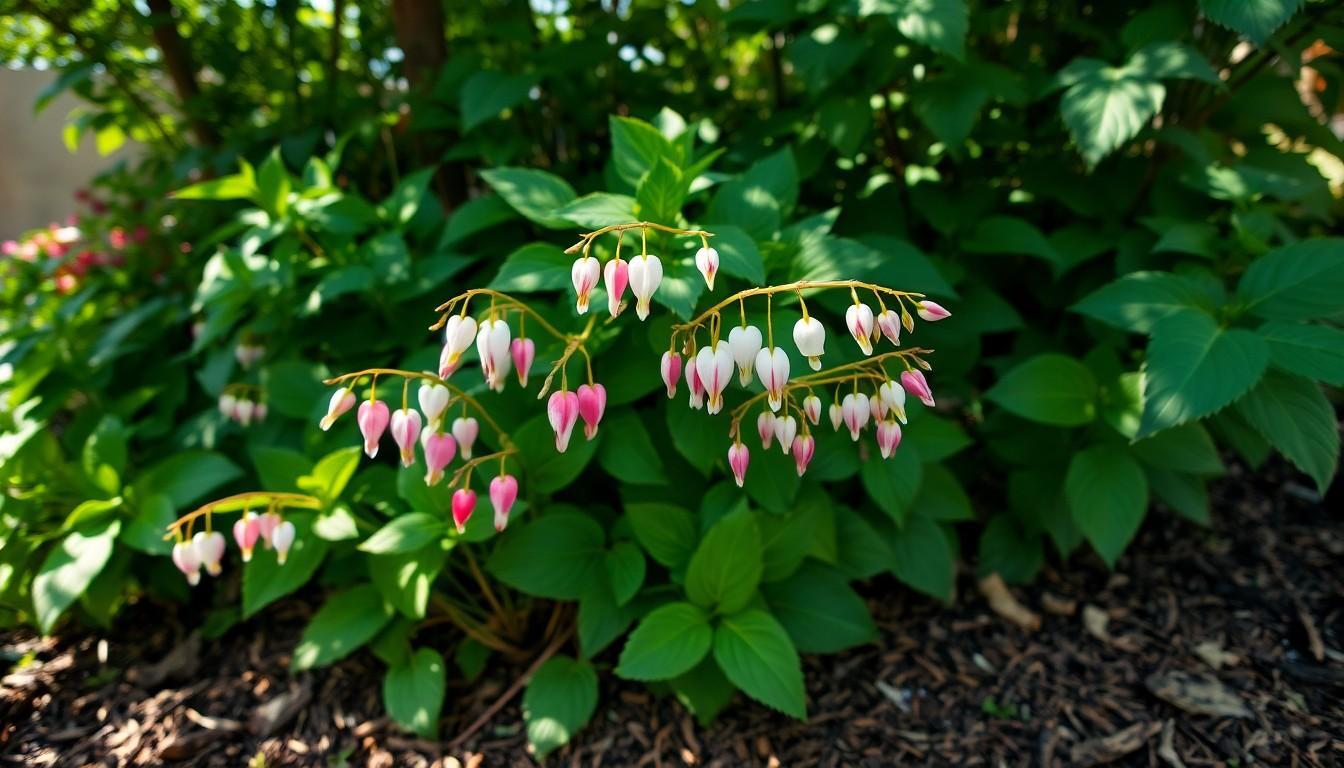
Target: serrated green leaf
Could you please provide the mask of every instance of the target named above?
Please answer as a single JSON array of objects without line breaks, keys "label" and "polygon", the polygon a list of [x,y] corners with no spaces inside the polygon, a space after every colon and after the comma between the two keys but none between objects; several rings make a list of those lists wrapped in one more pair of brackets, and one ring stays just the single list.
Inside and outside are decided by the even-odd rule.
[{"label": "serrated green leaf", "polygon": [[623,678],[643,681],[668,679],[679,676],[699,664],[709,651],[714,639],[714,633],[703,610],[686,602],[674,602],[662,606],[649,613],[631,633],[621,654],[616,673]]},{"label": "serrated green leaf", "polygon": [[1237,412],[1273,446],[1315,481],[1319,491],[1324,495],[1336,471],[1339,459],[1340,439],[1334,409],[1317,384],[1302,377],[1270,371],[1250,393],[1237,404]]},{"label": "serrated green leaf", "polygon": [[1065,483],[1065,495],[1073,521],[1107,564],[1112,567],[1139,529],[1148,505],[1147,483],[1143,471],[1124,449],[1113,445],[1096,445],[1076,455],[1070,464]]},{"label": "serrated green leaf", "polygon": [[875,640],[877,633],[864,601],[849,586],[844,576],[835,569],[815,561],[807,561],[788,579],[763,586],[762,593],[773,615],[786,630],[798,650],[807,653],[834,653]]},{"label": "serrated green leaf", "polygon": [[688,565],[685,584],[687,597],[695,604],[718,613],[734,613],[744,607],[751,599],[760,581],[763,569],[761,536],[753,516],[746,512],[736,512],[723,518],[710,529],[697,548]]},{"label": "serrated green leaf", "polygon": [[1080,426],[1093,422],[1097,413],[1097,384],[1090,370],[1076,359],[1060,354],[1043,354],[1029,359],[1005,373],[984,396],[1015,414],[1031,420],[1058,426]]},{"label": "serrated green leaf", "polygon": [[735,615],[724,617],[714,632],[714,658],[728,679],[753,699],[800,720],[806,718],[806,700],[800,660],[787,632],[771,614],[758,609],[749,609]]},{"label": "serrated green leaf", "polygon": [[1234,401],[1253,387],[1263,373],[1268,362],[1268,348],[1262,338],[1247,329],[1222,329],[1211,316],[1199,311],[1187,310],[1166,318],[1155,325],[1145,367],[1144,410],[1137,436],[1141,438],[1213,413]]}]

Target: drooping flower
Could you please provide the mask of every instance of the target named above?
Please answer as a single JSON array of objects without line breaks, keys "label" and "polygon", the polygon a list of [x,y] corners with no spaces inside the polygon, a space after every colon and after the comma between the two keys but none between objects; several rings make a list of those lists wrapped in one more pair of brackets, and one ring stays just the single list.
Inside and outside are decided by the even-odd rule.
[{"label": "drooping flower", "polygon": [[280,516],[272,510],[258,517],[258,525],[259,535],[267,549],[272,548],[272,536],[276,527],[280,524],[281,520]]},{"label": "drooping flower", "polygon": [[753,377],[753,368],[755,361],[762,346],[762,335],[759,329],[753,326],[738,326],[731,329],[728,340],[733,359],[738,368],[740,384],[745,387],[751,384]]},{"label": "drooping flower", "polygon": [[418,403],[426,421],[426,425],[431,428],[437,430],[441,424],[443,415],[449,405],[451,394],[448,388],[441,384],[425,382],[421,384],[417,394]]},{"label": "drooping flower", "polygon": [[882,334],[894,345],[899,346],[900,342],[901,323],[900,316],[894,310],[886,309],[876,317],[876,324]]},{"label": "drooping flower", "polygon": [[204,567],[209,575],[217,576],[222,572],[221,562],[226,549],[225,537],[218,531],[200,531],[194,535],[191,544],[197,559]]},{"label": "drooping flower", "polygon": [[237,397],[226,391],[218,397],[218,410],[224,417],[230,420],[237,420]]},{"label": "drooping flower", "polygon": [[296,538],[296,529],[293,523],[287,520],[282,520],[275,527],[271,535],[271,543],[277,554],[277,562],[282,565],[286,562],[288,554]]},{"label": "drooping flower", "polygon": [[707,246],[699,249],[695,256],[695,262],[706,283],[708,290],[713,291],[715,278],[719,267],[719,255],[716,249]]},{"label": "drooping flower", "polygon": [[865,355],[872,355],[872,343],[871,339],[874,326],[874,316],[872,310],[866,304],[856,303],[849,306],[846,312],[846,323],[851,335]]},{"label": "drooping flower", "polygon": [[601,275],[601,268],[599,260],[590,256],[580,256],[574,263],[571,270],[571,279],[577,295],[576,302],[576,309],[579,314],[586,314],[588,310],[591,291],[596,285]]},{"label": "drooping flower", "polygon": [[377,400],[369,400],[361,403],[357,413],[357,421],[361,432],[364,438],[365,453],[370,458],[376,457],[378,450],[378,443],[390,420],[390,413],[387,405]]},{"label": "drooping flower", "polygon": [[427,470],[425,481],[427,486],[436,485],[443,477],[445,468],[453,459],[457,449],[457,443],[452,435],[440,432],[433,426],[428,426],[422,431],[420,439],[425,455]]},{"label": "drooping flower", "polygon": [[763,411],[758,415],[757,424],[757,429],[762,445],[763,449],[768,450],[771,446],[773,442],[775,429],[775,418],[774,414],[768,411]]},{"label": "drooping flower", "polygon": [[720,339],[711,346],[707,345],[699,349],[695,360],[697,376],[704,387],[708,398],[707,409],[710,414],[718,413],[723,406],[722,393],[729,383],[734,365],[733,356],[728,344]]},{"label": "drooping flower", "polygon": [[743,486],[746,472],[748,467],[750,457],[748,447],[739,440],[734,442],[728,450],[728,460],[730,468],[734,475],[738,488]]},{"label": "drooping flower", "polygon": [[604,287],[607,293],[609,313],[614,317],[618,316],[622,308],[622,301],[623,295],[629,283],[629,274],[627,261],[615,258],[607,262],[603,270],[604,282]]},{"label": "drooping flower", "polygon": [[392,436],[399,448],[403,466],[410,467],[415,463],[415,447],[421,432],[421,417],[419,412],[412,409],[399,409],[391,414],[390,424]]},{"label": "drooping flower", "polygon": [[933,407],[935,402],[927,382],[922,372],[918,370],[907,370],[901,374],[900,381],[905,390],[919,399],[925,406]]},{"label": "drooping flower", "polygon": [[895,420],[888,419],[876,422],[876,438],[881,456],[885,459],[893,455],[900,442],[902,435],[900,425]]},{"label": "drooping flower", "polygon": [[448,318],[445,327],[445,347],[440,360],[440,377],[444,379],[459,367],[462,354],[469,348],[476,338],[477,334],[477,323],[471,316],[454,315]]},{"label": "drooping flower", "polygon": [[511,333],[508,323],[502,318],[486,319],[480,324],[476,344],[486,382],[491,388],[501,388],[512,364],[509,353],[510,349]]},{"label": "drooping flower", "polygon": [[680,355],[672,351],[663,353],[660,363],[660,372],[667,390],[667,394],[669,399],[675,396],[678,382],[680,380],[682,363]]},{"label": "drooping flower", "polygon": [[927,300],[922,300],[915,303],[917,314],[924,320],[930,322],[935,322],[946,318],[950,316],[950,312],[939,304],[935,302]]},{"label": "drooping flower", "polygon": [[535,342],[529,338],[517,338],[512,341],[510,349],[513,364],[521,387],[526,388],[531,367],[535,358]]},{"label": "drooping flower", "polygon": [[871,396],[868,398],[871,416],[874,422],[879,421],[885,416],[885,405],[879,396]]},{"label": "drooping flower", "polygon": [[509,515],[518,495],[518,484],[516,478],[511,475],[503,474],[492,479],[489,488],[489,495],[494,512],[494,526],[498,532],[504,531],[508,523]]},{"label": "drooping flower", "polygon": [[813,425],[818,425],[820,421],[822,405],[820,398],[814,394],[809,394],[803,401],[803,408],[804,414],[808,421]]},{"label": "drooping flower", "polygon": [[567,448],[574,425],[578,417],[578,397],[575,393],[568,391],[557,391],[550,396],[547,409],[549,422],[555,432],[555,445],[557,451],[563,453]]},{"label": "drooping flower", "polygon": [[268,414],[268,408],[265,402],[258,401],[254,403],[252,416],[252,420],[257,423],[261,423],[265,422]]},{"label": "drooping flower", "polygon": [[463,460],[470,460],[472,456],[472,448],[480,430],[477,420],[473,417],[457,417],[452,424],[451,431],[458,444]]},{"label": "drooping flower", "polygon": [[843,419],[850,432],[852,440],[857,441],[862,430],[866,425],[870,417],[870,408],[867,395],[861,392],[846,394],[842,403]]},{"label": "drooping flower", "polygon": [[584,432],[586,440],[591,440],[597,433],[599,424],[605,411],[606,399],[606,392],[604,386],[599,383],[591,385],[584,384],[577,388],[577,403],[578,413],[584,424]]},{"label": "drooping flower", "polygon": [[774,434],[779,443],[782,451],[786,456],[790,451],[798,430],[797,420],[791,415],[774,415]]},{"label": "drooping flower", "polygon": [[663,270],[661,262],[657,256],[651,255],[639,255],[630,260],[628,270],[631,291],[636,297],[636,309],[637,315],[641,321],[646,319],[650,312],[650,301],[660,284],[663,276]]},{"label": "drooping flower", "polygon": [[817,371],[821,369],[820,357],[824,354],[825,332],[825,326],[815,317],[810,316],[799,320],[795,324],[793,331],[794,341],[800,353],[807,358],[812,370]]},{"label": "drooping flower", "polygon": [[174,544],[172,552],[172,560],[174,564],[184,575],[191,586],[197,585],[200,580],[200,562],[191,542],[185,541],[179,541]]},{"label": "drooping flower", "polygon": [[255,403],[251,400],[245,397],[239,397],[235,405],[234,418],[236,422],[245,427],[252,422],[255,410]]},{"label": "drooping flower", "polygon": [[834,430],[838,431],[840,427],[844,422],[843,411],[842,406],[838,403],[834,402],[829,406],[828,413],[829,418]]},{"label": "drooping flower", "polygon": [[477,499],[476,491],[466,488],[460,488],[453,495],[451,501],[451,510],[456,529],[459,534],[464,533],[466,525],[474,511]]},{"label": "drooping flower", "polygon": [[802,477],[814,455],[816,443],[814,437],[809,434],[804,434],[797,437],[793,442],[792,451],[798,476]]},{"label": "drooping flower", "polygon": [[241,552],[242,559],[245,563],[250,561],[256,544],[260,536],[260,520],[252,511],[246,510],[239,520],[235,521],[232,530],[234,538]]},{"label": "drooping flower", "polygon": [[788,381],[790,372],[790,365],[788,357],[784,350],[779,347],[763,347],[756,355],[756,372],[767,392],[767,402],[772,411],[778,411],[783,403],[784,391]]},{"label": "drooping flower", "polygon": [[905,409],[906,392],[897,382],[889,380],[879,386],[878,396],[884,403],[887,409],[894,413],[896,417],[902,424],[907,423],[907,417]]},{"label": "drooping flower", "polygon": [[698,374],[696,367],[694,358],[690,359],[685,367],[685,377],[689,393],[689,407],[696,409],[701,409],[704,405],[705,388]]}]

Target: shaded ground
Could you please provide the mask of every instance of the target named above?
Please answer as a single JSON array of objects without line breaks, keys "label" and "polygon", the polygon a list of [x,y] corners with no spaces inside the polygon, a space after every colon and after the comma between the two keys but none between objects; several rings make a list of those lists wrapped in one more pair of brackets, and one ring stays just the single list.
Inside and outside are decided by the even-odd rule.
[{"label": "shaded ground", "polygon": [[[1025,607],[1041,615],[1041,630],[1029,633],[993,612],[968,575],[955,606],[945,609],[881,579],[867,589],[882,636],[880,644],[806,662],[810,720],[799,724],[740,698],[710,729],[698,728],[680,705],[604,674],[601,704],[592,724],[550,763],[579,766],[984,764],[1062,766],[1113,760],[1120,765],[1344,765],[1344,516],[1302,499],[1310,495],[1290,480],[1247,481],[1236,469],[1215,491],[1216,520],[1211,531],[1156,514],[1113,574],[1088,557],[1077,558],[1067,573],[1047,571],[1034,586],[1013,590]],[[529,765],[516,698],[460,748],[407,738],[381,718],[379,663],[363,653],[321,673],[289,677],[285,665],[311,608],[296,599],[194,651],[177,622],[137,607],[102,647],[98,637],[48,643],[23,634],[0,635],[0,648],[37,659],[0,682],[0,765],[244,764],[260,751],[267,765],[483,766]],[[450,687],[443,733],[452,739],[523,672],[497,664],[473,687]],[[158,662],[173,649],[200,666],[183,680],[154,678],[184,665]]]}]

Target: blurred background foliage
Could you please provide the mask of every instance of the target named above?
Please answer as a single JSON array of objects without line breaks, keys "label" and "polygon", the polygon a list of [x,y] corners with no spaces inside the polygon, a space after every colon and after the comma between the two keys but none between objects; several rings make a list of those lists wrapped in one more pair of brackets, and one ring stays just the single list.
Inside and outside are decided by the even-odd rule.
[{"label": "blurred background foliage", "polygon": [[[516,390],[499,397],[498,416],[524,447],[524,518],[496,542],[487,524],[461,538],[508,591],[578,603],[579,660],[559,656],[529,694],[533,741],[544,751],[569,738],[591,703],[557,703],[545,688],[595,690],[589,658],[680,592],[690,552],[739,512],[756,525],[764,571],[728,575],[761,582],[743,638],[787,630],[765,659],[774,666],[869,639],[872,624],[847,582],[885,574],[939,599],[951,599],[958,566],[1019,583],[1090,548],[1112,566],[1150,512],[1209,522],[1208,485],[1233,454],[1254,469],[1275,450],[1303,472],[1302,493],[1327,494],[1340,453],[1333,388],[1344,384],[1344,242],[1336,238],[1344,180],[1341,99],[1344,6],[1322,0],[1149,0],[1133,3],[947,0],[491,0],[462,4],[423,0],[93,0],[0,0],[0,61],[52,71],[50,92],[77,95],[64,140],[138,149],[86,194],[77,245],[50,247],[53,229],[29,232],[6,255],[0,335],[0,622],[52,628],[64,614],[106,625],[126,599],[186,600],[184,583],[163,554],[162,526],[207,497],[245,488],[321,491],[327,510],[301,523],[305,545],[281,574],[262,561],[244,570],[240,611],[227,593],[194,602],[213,635],[313,579],[340,591],[327,622],[315,621],[305,664],[327,663],[370,640],[389,666],[388,710],[409,729],[433,731],[434,689],[411,692],[408,670],[443,677],[442,649],[470,677],[490,650],[469,636],[407,644],[416,625],[476,587],[446,528],[367,557],[354,546],[387,520],[413,512],[441,525],[447,500],[386,460],[353,472],[350,425],[322,434],[323,375],[378,364],[433,368],[432,306],[479,284],[527,294],[562,327],[575,327],[564,249],[579,231],[637,218],[716,231],[730,291],[762,282],[856,277],[930,294],[954,317],[915,335],[934,355],[937,408],[916,414],[894,462],[826,433],[804,482],[777,455],[754,457],[745,497],[723,481],[726,426],[659,396],[656,366],[670,319],[603,336],[595,365],[613,403],[602,436],[555,461],[536,405]],[[735,687],[785,712],[801,713],[801,688],[774,689],[710,658],[669,684],[701,716],[712,716]],[[552,572],[527,570],[560,535],[574,539],[572,568],[593,546],[632,566],[557,589]],[[652,239],[671,262],[660,301],[681,317],[711,302],[678,243]],[[548,609],[479,619],[499,653],[523,655],[542,638]],[[214,408],[227,386],[267,402],[269,419],[243,428]],[[842,297],[825,297],[836,357],[843,357]],[[817,605],[838,613],[829,635],[802,618]],[[240,367],[238,345],[265,347],[260,365]],[[332,641],[333,622],[360,634]]]}]

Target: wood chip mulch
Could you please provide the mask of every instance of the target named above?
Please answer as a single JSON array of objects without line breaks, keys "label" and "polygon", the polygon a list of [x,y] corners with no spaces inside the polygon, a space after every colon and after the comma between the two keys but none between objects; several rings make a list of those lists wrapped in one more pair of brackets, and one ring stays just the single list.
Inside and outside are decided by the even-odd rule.
[{"label": "wood chip mulch", "polygon": [[[1281,469],[1253,478],[1237,468],[1214,488],[1215,521],[1209,530],[1156,513],[1113,573],[1090,555],[1076,556],[1067,569],[1047,568],[1033,585],[1005,590],[963,574],[954,606],[940,606],[884,577],[864,587],[882,635],[879,642],[840,655],[805,658],[810,719],[799,723],[739,697],[709,729],[698,726],[677,701],[603,674],[601,702],[592,724],[546,762],[562,766],[880,766],[896,764],[1022,766],[1126,765],[1143,766],[1344,765],[1344,520],[1339,487],[1322,503]],[[515,681],[525,667],[496,663],[473,685],[451,680],[440,743],[401,734],[381,713],[381,665],[365,651],[319,673],[288,674],[289,655],[312,608],[312,595],[284,603],[214,641],[202,641],[183,628],[199,620],[141,604],[127,609],[115,631],[52,640],[21,632],[0,633],[0,765],[351,765],[449,768],[536,764],[527,751],[517,697],[458,748],[448,743]],[[611,650],[598,661],[607,668],[615,659]]]}]

